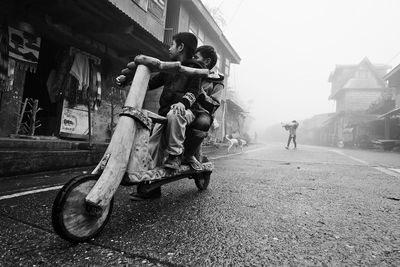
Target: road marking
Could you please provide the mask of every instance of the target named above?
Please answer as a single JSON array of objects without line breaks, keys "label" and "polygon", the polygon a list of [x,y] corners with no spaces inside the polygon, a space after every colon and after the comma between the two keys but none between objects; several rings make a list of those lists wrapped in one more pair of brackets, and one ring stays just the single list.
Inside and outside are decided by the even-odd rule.
[{"label": "road marking", "polygon": [[338,154],[342,155],[351,159],[365,165],[369,165],[369,163],[365,161],[352,156],[348,155],[341,151],[332,149],[330,150],[328,150],[334,152]]},{"label": "road marking", "polygon": [[[400,169],[392,168],[388,168],[377,166],[371,166],[372,168],[388,175],[400,178]],[[367,162],[352,156],[348,155],[341,151],[332,149],[329,151],[331,151],[349,158],[365,165],[371,165]]]},{"label": "road marking", "polygon": [[393,171],[390,167],[389,169],[387,168],[376,166],[377,167],[372,167],[375,169],[391,176],[393,176],[399,178],[400,178],[400,173],[398,173],[395,171]]},{"label": "road marking", "polygon": [[[57,190],[61,188],[62,188],[62,184],[61,186],[56,186],[45,188],[38,189],[21,192],[8,195],[0,196],[0,200],[9,199],[27,195],[39,193],[49,191]],[[213,160],[226,157],[230,157],[235,155],[239,155],[245,153],[250,153],[255,152],[261,150],[267,149],[267,147],[263,147],[263,148],[254,149],[252,150],[244,151],[240,153],[236,153],[220,156],[209,158]]]},{"label": "road marking", "polygon": [[389,168],[389,169],[398,173],[400,173],[400,169],[394,168]]},{"label": "road marking", "polygon": [[18,193],[15,193],[10,195],[0,196],[0,200],[9,199],[19,197],[21,196],[33,194],[43,192],[57,190],[63,187],[61,186],[53,186],[55,187],[51,187],[39,189],[26,191]]},{"label": "road marking", "polygon": [[229,157],[242,154],[246,153],[250,153],[258,151],[267,149],[269,147],[261,147],[263,148],[259,148],[251,150],[244,151],[239,153],[235,153],[224,155],[214,157],[210,157],[211,161],[212,160],[223,158]]}]

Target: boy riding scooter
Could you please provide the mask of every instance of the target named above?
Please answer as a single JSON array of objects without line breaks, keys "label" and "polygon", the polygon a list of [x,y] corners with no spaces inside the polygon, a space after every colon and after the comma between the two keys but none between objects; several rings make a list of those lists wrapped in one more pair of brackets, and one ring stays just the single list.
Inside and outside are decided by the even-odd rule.
[{"label": "boy riding scooter", "polygon": [[[195,120],[187,127],[186,133],[184,157],[183,161],[191,166],[194,170],[202,170],[201,157],[201,144],[205,137],[206,137],[214,119],[214,114],[220,105],[220,101],[222,96],[221,92],[224,87],[223,83],[224,77],[217,73],[211,72],[206,78],[202,78],[201,88],[201,92],[198,97],[196,103],[190,108],[196,116]],[[211,46],[205,45],[197,48],[195,54],[195,58],[206,66],[210,70],[216,65],[217,59],[217,55],[215,49]]]},{"label": "boy riding scooter", "polygon": [[[196,76],[190,77],[183,74],[159,73],[149,81],[149,90],[151,90],[164,86],[159,102],[160,104],[159,115],[166,117],[168,121],[166,125],[156,123],[149,141],[149,151],[156,165],[162,165],[166,153],[167,157],[163,167],[178,170],[181,163],[181,158],[184,148],[183,144],[185,139],[186,126],[192,122],[196,117],[189,108],[196,102],[196,99],[200,93],[201,78]],[[197,40],[196,36],[188,32],[181,32],[173,36],[173,41],[169,51],[171,61],[180,61],[182,65],[194,68],[205,68],[205,65],[193,59],[194,53],[197,46]],[[140,200],[148,198],[156,198],[161,196],[161,188],[156,189],[147,194],[142,194],[138,185],[137,194],[132,194],[132,200]],[[120,79],[116,81],[120,83],[125,79]]]}]

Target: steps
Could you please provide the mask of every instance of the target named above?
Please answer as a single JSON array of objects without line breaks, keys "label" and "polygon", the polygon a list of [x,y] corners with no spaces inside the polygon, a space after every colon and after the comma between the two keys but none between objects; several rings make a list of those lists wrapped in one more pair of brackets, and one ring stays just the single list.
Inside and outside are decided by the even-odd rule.
[{"label": "steps", "polygon": [[108,143],[95,143],[90,147],[88,142],[80,141],[69,141],[57,139],[55,140],[35,140],[14,138],[0,138],[0,176],[8,176],[54,170],[76,167],[93,165],[98,163],[103,155],[107,147]]}]

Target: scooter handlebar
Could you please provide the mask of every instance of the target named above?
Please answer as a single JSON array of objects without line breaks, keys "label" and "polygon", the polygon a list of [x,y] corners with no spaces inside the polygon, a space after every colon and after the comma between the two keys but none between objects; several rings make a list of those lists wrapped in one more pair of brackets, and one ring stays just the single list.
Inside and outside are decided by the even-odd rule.
[{"label": "scooter handlebar", "polygon": [[[168,62],[162,61],[156,58],[143,55],[139,55],[135,57],[133,62],[128,63],[127,67],[132,70],[138,65],[144,65],[150,68],[151,72],[162,72],[181,73],[192,76],[194,75],[205,76],[209,74],[209,69],[200,69],[183,66],[180,61]],[[127,74],[126,72],[122,74]],[[126,69],[122,70],[125,71]]]}]

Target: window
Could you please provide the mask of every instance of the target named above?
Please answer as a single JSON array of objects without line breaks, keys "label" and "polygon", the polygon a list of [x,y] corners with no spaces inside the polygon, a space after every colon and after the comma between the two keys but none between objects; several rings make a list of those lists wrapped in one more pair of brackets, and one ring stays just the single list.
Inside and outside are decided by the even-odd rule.
[{"label": "window", "polygon": [[187,30],[197,36],[198,42],[198,46],[200,46],[204,45],[205,38],[205,34],[204,33],[198,25],[194,20],[190,20],[189,25],[189,30]]},{"label": "window", "polygon": [[369,71],[365,69],[361,69],[357,71],[356,77],[361,79],[365,79],[369,78]]},{"label": "window", "polygon": [[165,5],[165,0],[148,0],[149,2],[148,6],[148,10],[158,18],[162,19],[164,15]]},{"label": "window", "polygon": [[131,0],[144,10],[147,11],[148,5],[148,0]]},{"label": "window", "polygon": [[205,34],[204,33],[201,29],[200,27],[197,35],[199,42],[199,46],[202,45],[204,45],[205,38]]},{"label": "window", "polygon": [[218,71],[218,72],[222,72],[221,69],[222,69],[221,66],[222,68],[221,61],[222,59],[219,53],[217,51],[217,60],[216,67]]},{"label": "window", "polygon": [[196,24],[193,20],[190,20],[189,25],[189,32],[193,33],[194,34],[197,36],[198,28]]},{"label": "window", "polygon": [[230,70],[230,60],[227,58],[226,57],[225,64],[225,75],[229,76]]}]

